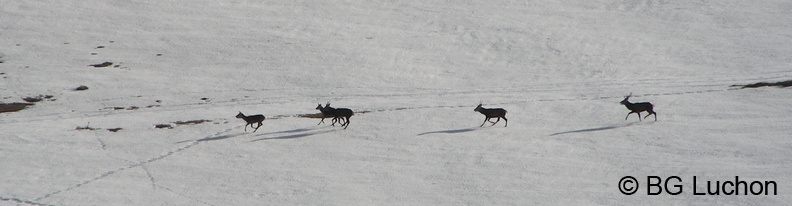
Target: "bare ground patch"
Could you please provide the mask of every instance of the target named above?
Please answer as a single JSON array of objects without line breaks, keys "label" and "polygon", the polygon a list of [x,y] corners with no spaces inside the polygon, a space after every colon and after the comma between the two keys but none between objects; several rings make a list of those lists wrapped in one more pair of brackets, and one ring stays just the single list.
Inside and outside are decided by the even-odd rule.
[{"label": "bare ground patch", "polygon": [[32,103],[43,101],[43,100],[54,101],[56,100],[53,95],[37,95],[39,96],[27,97],[23,98],[24,101]]},{"label": "bare ground patch", "polygon": [[164,129],[173,129],[175,124],[175,126],[190,125],[195,125],[204,123],[208,122],[212,122],[212,120],[209,120],[201,119],[199,120],[177,121],[170,124],[155,124],[155,128]]},{"label": "bare ground patch", "polygon": [[786,81],[774,82],[770,83],[766,82],[761,82],[752,84],[744,85],[731,85],[734,86],[738,86],[744,89],[745,88],[750,88],[769,87],[778,87],[783,88],[792,86],[792,80],[788,80]]},{"label": "bare ground patch", "polygon": [[24,109],[28,106],[35,105],[31,103],[0,103],[0,113],[10,112],[14,112],[19,111]]},{"label": "bare ground patch", "polygon": [[179,121],[173,122],[174,124],[179,125],[186,125],[201,124],[207,122],[213,122],[210,120],[200,119],[202,120],[195,120],[183,121]]}]

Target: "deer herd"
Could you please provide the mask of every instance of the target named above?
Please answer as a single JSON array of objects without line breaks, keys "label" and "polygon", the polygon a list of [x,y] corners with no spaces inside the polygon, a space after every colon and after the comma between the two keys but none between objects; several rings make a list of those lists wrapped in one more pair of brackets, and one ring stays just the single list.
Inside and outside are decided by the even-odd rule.
[{"label": "deer herd", "polygon": [[[351,116],[355,115],[351,109],[345,108],[335,108],[331,107],[329,102],[322,106],[320,103],[315,109],[320,111],[321,119],[317,125],[324,123],[324,118],[332,118],[331,125],[334,127],[336,123],[340,124],[345,130],[349,125]],[[478,127],[482,127],[488,122],[493,123],[489,126],[493,126],[496,124],[502,119],[504,120],[504,127],[508,127],[508,120],[505,116],[507,112],[504,108],[483,108],[481,102],[473,111],[481,113],[485,116],[485,121]],[[628,99],[632,96],[632,92],[619,103],[625,105],[630,111],[625,118],[626,121],[630,114],[635,113],[638,115],[639,121],[642,121],[640,113],[646,111],[648,114],[643,118],[646,119],[650,115],[654,115],[654,120],[657,121],[657,116],[653,109],[653,105],[648,102],[631,103]],[[236,117],[242,119],[246,122],[245,129],[249,126],[254,129],[254,132],[263,125],[263,121],[266,119],[264,115],[259,114],[248,116],[245,115],[240,111]],[[494,122],[489,119],[498,118]],[[253,123],[257,123],[258,124],[254,127]]]}]

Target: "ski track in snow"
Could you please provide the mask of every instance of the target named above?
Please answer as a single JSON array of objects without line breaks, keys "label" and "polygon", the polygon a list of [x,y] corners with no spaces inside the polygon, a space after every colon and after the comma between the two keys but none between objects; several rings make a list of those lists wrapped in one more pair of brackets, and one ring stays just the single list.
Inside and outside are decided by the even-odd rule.
[{"label": "ski track in snow", "polygon": [[[170,189],[156,184],[154,178],[148,170],[144,168],[145,165],[151,163],[164,159],[168,157],[186,150],[210,139],[214,139],[220,137],[228,138],[228,135],[221,135],[234,129],[238,129],[238,126],[233,128],[227,129],[216,133],[210,136],[197,140],[190,141],[189,143],[178,147],[167,152],[161,155],[128,165],[128,166],[104,172],[98,176],[63,189],[57,190],[53,192],[45,194],[40,197],[34,198],[33,201],[36,202],[67,191],[78,189],[83,186],[129,169],[140,167],[145,171],[153,187],[157,188],[161,188],[178,195],[184,197],[191,199],[206,205],[212,205],[205,202],[192,198],[176,192]],[[117,159],[132,162],[132,161],[116,158]]]},{"label": "ski track in snow", "polygon": [[[37,202],[61,193],[78,189],[83,186],[122,172],[129,169],[140,168],[144,171],[149,181],[154,189],[158,188],[205,205],[214,205],[200,199],[182,194],[171,189],[157,184],[155,179],[145,165],[151,163],[162,160],[168,157],[179,153],[205,142],[216,141],[243,135],[249,133],[241,133],[222,135],[226,133],[241,128],[237,126],[213,134],[213,135],[193,140],[188,140],[177,142],[177,144],[188,143],[175,148],[161,155],[142,161],[136,162],[111,156],[112,158],[132,163],[127,166],[112,170],[106,171],[96,177],[81,182],[72,186],[49,193],[43,195],[43,196],[35,198],[31,201],[22,200],[14,198],[6,198],[0,197],[0,200],[35,205],[48,205]],[[315,132],[311,131],[317,129],[311,129],[306,128],[284,131],[259,134],[254,136],[264,136],[278,134],[300,133],[302,134],[268,137],[252,140],[251,142],[266,140],[281,139],[289,139],[328,133],[336,130],[322,130]],[[104,142],[98,139],[102,150],[106,150]]]},{"label": "ski track in snow", "polygon": [[51,206],[50,204],[38,203],[40,202],[28,200],[24,200],[17,198],[9,198],[0,196],[0,201],[12,202],[18,204],[30,205],[39,206]]}]

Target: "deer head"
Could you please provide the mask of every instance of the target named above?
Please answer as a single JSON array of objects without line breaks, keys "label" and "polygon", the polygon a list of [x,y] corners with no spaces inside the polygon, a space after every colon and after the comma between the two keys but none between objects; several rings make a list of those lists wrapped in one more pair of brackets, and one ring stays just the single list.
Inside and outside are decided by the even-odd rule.
[{"label": "deer head", "polygon": [[632,93],[628,94],[630,95],[625,96],[624,100],[623,100],[619,103],[625,105],[631,103],[627,100],[631,97]]}]

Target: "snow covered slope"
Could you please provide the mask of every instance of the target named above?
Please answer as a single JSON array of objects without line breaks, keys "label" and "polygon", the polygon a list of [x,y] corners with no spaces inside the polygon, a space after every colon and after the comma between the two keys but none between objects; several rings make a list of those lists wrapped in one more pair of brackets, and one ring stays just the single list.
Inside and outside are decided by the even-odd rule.
[{"label": "snow covered slope", "polygon": [[[4,103],[21,102],[24,97],[53,96],[19,112],[0,114],[0,205],[539,205],[734,204],[791,205],[792,172],[792,90],[785,88],[738,89],[730,85],[792,79],[792,3],[780,0],[752,1],[659,1],[655,0],[447,2],[441,1],[182,1],[1,1],[0,13],[0,101]],[[735,181],[735,176],[744,181],[775,181],[778,187],[767,195],[694,195],[707,191],[707,182]],[[349,107],[357,112],[346,131],[303,116],[317,113],[315,104],[329,102],[336,107]],[[638,121],[634,115],[625,121],[628,110],[618,103],[630,92],[634,102],[653,102],[658,121]],[[478,103],[508,109],[509,126],[478,127],[485,118],[472,110]],[[681,194],[653,195],[649,176],[680,177]],[[243,131],[244,122],[233,117],[239,112],[268,116],[257,133]],[[620,180],[627,175],[637,178],[639,191],[632,195],[622,195]],[[109,67],[87,66],[112,61]],[[89,86],[89,90],[74,91],[79,85]],[[172,128],[154,128],[166,124]]]}]

